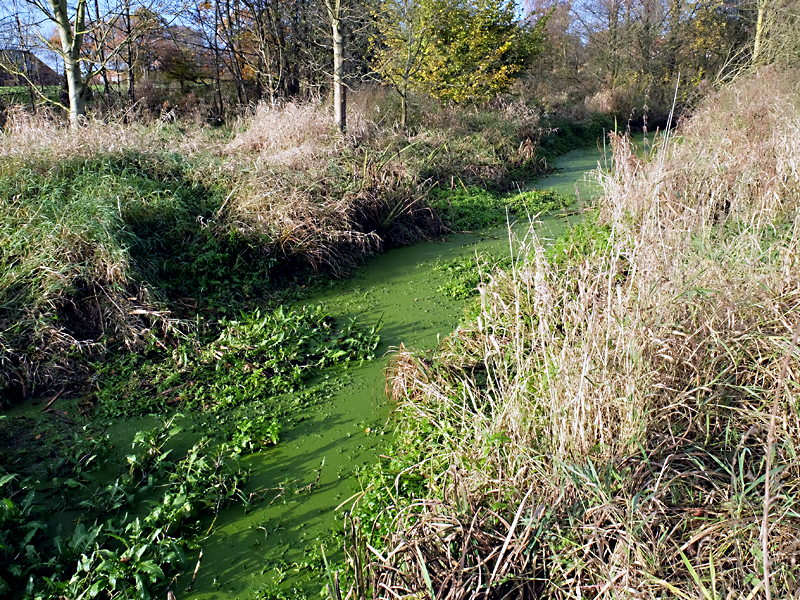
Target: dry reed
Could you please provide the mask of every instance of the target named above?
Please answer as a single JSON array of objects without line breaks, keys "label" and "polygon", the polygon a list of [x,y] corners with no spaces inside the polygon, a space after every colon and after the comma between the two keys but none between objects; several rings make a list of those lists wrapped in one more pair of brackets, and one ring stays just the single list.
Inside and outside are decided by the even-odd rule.
[{"label": "dry reed", "polygon": [[[521,598],[661,598],[756,598],[764,595],[760,530],[771,402],[800,312],[800,180],[798,139],[800,122],[796,85],[777,72],[766,70],[715,95],[651,156],[638,156],[626,138],[614,136],[614,170],[599,175],[606,194],[597,211],[597,224],[611,231],[609,241],[566,267],[551,258],[534,232],[522,243],[512,270],[485,275],[478,318],[447,341],[432,364],[404,351],[396,357],[391,391],[401,404],[404,430],[429,431],[413,443],[424,446],[423,463],[406,467],[425,476],[429,497],[397,511],[395,530],[372,545],[385,549],[373,563],[376,597]],[[784,598],[797,592],[800,525],[800,473],[796,442],[800,437],[797,378],[800,352],[793,350],[776,423],[772,511],[766,518],[772,589]],[[506,538],[527,558],[494,584],[485,579],[457,592],[446,582],[462,576],[460,560],[469,552],[444,539],[434,555],[411,560],[407,549],[430,538],[430,530],[461,517],[448,482],[455,465],[469,506],[505,506],[494,522],[476,520],[497,534],[471,532],[476,544],[493,534],[495,554]],[[450,568],[433,589],[426,583],[425,570],[444,563]],[[533,521],[537,530],[523,536]]]}]

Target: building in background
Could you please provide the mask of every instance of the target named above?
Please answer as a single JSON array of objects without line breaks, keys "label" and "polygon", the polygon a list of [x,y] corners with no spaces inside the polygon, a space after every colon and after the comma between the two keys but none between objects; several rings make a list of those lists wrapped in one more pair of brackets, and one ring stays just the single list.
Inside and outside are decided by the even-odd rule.
[{"label": "building in background", "polygon": [[62,78],[50,67],[29,51],[14,49],[0,49],[0,86],[21,86],[28,85],[28,82],[38,85],[46,86],[59,85]]}]

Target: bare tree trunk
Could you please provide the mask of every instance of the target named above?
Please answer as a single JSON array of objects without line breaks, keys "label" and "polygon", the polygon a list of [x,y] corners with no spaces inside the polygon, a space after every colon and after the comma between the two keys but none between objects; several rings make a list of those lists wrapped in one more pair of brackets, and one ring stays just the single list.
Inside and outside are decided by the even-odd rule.
[{"label": "bare tree trunk", "polygon": [[217,114],[213,117],[221,122],[223,114],[223,97],[221,87],[220,71],[221,69],[221,53],[219,43],[219,35],[220,23],[222,19],[219,2],[215,7],[214,28],[214,79],[216,94],[216,98],[218,102],[218,107]]},{"label": "bare tree trunk", "polygon": [[334,114],[335,121],[341,132],[346,132],[346,89],[343,82],[344,66],[344,56],[341,7],[341,0],[326,0],[326,5],[332,28],[333,62]]},{"label": "bare tree trunk", "polygon": [[403,132],[406,132],[407,127],[408,113],[407,90],[400,94],[401,98],[401,127]]},{"label": "bare tree trunk", "polygon": [[758,8],[756,28],[753,50],[753,55],[752,60],[756,64],[760,57],[764,26],[765,14],[767,10],[767,0],[758,0]]},{"label": "bare tree trunk", "polygon": [[128,98],[131,105],[135,104],[135,72],[133,56],[132,38],[132,24],[130,6],[130,2],[127,0],[125,7],[125,23],[127,42],[127,56],[128,78]]},{"label": "bare tree trunk", "polygon": [[230,58],[230,69],[234,79],[238,102],[240,106],[245,106],[249,102],[246,91],[242,71],[242,52],[241,43],[238,38],[241,36],[242,28],[239,17],[241,11],[237,4],[232,11],[230,0],[224,3],[225,19],[221,19],[222,28],[225,36],[226,47]]},{"label": "bare tree trunk", "polygon": [[95,25],[98,29],[98,31],[95,35],[97,42],[97,50],[101,65],[101,74],[104,86],[104,95],[107,100],[110,93],[110,85],[106,68],[105,49],[105,36],[103,28],[100,24],[101,22],[101,17],[99,5],[99,0],[95,0],[96,21]]},{"label": "bare tree trunk", "polygon": [[86,0],[78,0],[74,25],[74,31],[67,12],[67,4],[65,0],[49,0],[49,1],[61,40],[62,49],[69,94],[69,110],[71,127],[74,129],[80,126],[85,118],[85,88],[81,72],[80,55],[86,20]]},{"label": "bare tree trunk", "polygon": [[19,46],[22,53],[22,66],[21,70],[29,92],[29,97],[32,114],[36,113],[35,93],[34,84],[35,76],[33,63],[31,60],[29,66],[29,58],[25,53],[29,44],[25,43],[22,24],[18,15],[16,15],[17,34],[19,42]]},{"label": "bare tree trunk", "polygon": [[65,57],[65,65],[67,76],[68,92],[69,96],[70,122],[72,127],[76,128],[81,124],[85,117],[85,101],[84,86],[81,75],[79,62],[76,58],[70,57]]}]

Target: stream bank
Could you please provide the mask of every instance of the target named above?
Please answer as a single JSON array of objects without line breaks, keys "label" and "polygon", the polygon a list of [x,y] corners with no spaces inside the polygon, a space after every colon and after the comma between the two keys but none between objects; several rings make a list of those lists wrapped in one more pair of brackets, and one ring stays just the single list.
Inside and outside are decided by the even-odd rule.
[{"label": "stream bank", "polygon": [[[254,473],[251,486],[276,488],[290,476],[302,484],[313,482],[319,472],[319,480],[312,493],[264,502],[245,515],[235,508],[224,514],[213,538],[204,547],[206,566],[200,572],[191,598],[214,600],[241,598],[294,597],[294,587],[313,598],[321,583],[313,576],[320,573],[319,545],[324,542],[329,557],[340,557],[329,532],[358,490],[358,473],[374,461],[385,448],[394,428],[390,418],[391,406],[384,393],[385,354],[401,345],[423,351],[433,351],[444,337],[452,334],[464,312],[465,301],[449,298],[438,289],[447,284],[447,275],[434,267],[456,258],[487,252],[499,257],[509,252],[508,232],[505,228],[480,235],[460,233],[438,240],[393,250],[376,257],[358,269],[352,278],[337,283],[329,290],[304,300],[303,304],[319,304],[339,321],[357,317],[367,323],[382,322],[379,360],[326,375],[337,382],[337,390],[325,401],[323,410],[310,409],[273,449],[252,456],[247,463]],[[559,161],[556,173],[539,181],[536,187],[574,196],[577,188],[583,200],[592,198],[593,186],[584,180],[584,174],[596,168],[601,154],[595,149],[571,152]],[[543,218],[537,227],[540,237],[556,238],[569,223],[581,217],[557,214]],[[523,236],[529,224],[520,222],[513,228]]]},{"label": "stream bank", "polygon": [[[334,549],[342,545],[331,530],[336,520],[335,510],[357,491],[357,472],[377,458],[393,431],[388,419],[391,408],[383,393],[385,359],[368,362],[359,367],[326,368],[297,395],[283,394],[279,444],[236,459],[235,491],[248,502],[223,508],[218,495],[216,516],[186,516],[197,521],[193,528],[204,535],[182,550],[181,573],[169,584],[179,598],[259,598],[316,595],[323,568],[319,547],[324,542],[333,561],[340,557]],[[452,333],[464,311],[464,301],[447,298],[440,290],[448,277],[434,267],[449,259],[489,252],[501,255],[508,250],[508,231],[501,230],[480,235],[464,233],[391,251],[366,263],[348,280],[335,283],[328,290],[298,303],[294,308],[320,306],[327,316],[343,324],[356,317],[367,326],[381,322],[379,356],[400,345],[432,351],[441,338]],[[101,435],[111,443],[109,463],[130,464],[130,472],[140,468],[128,445],[128,440],[148,438],[137,433],[159,428],[158,418],[133,416],[105,424]],[[156,452],[158,456],[189,454],[203,442],[207,420],[176,416],[165,428],[184,429]],[[547,188],[552,184],[559,193],[572,194],[583,172],[596,166],[596,152],[576,152],[563,158],[561,172],[541,182]],[[92,553],[93,537],[80,540],[90,558],[87,569],[130,568],[129,547],[110,557],[99,550]],[[75,526],[77,507],[61,502],[54,509],[50,522],[68,532]],[[63,486],[79,488],[84,483],[56,476],[38,488],[48,494],[60,494]],[[557,214],[543,221],[543,236],[554,238],[565,224],[564,216]],[[130,511],[122,519],[149,516],[128,499],[110,504],[114,511]],[[10,421],[28,410],[39,411],[41,407],[20,406],[4,413]],[[154,562],[142,561],[142,570],[156,578],[160,574]],[[158,486],[152,487],[138,500],[157,501]],[[81,409],[61,401],[53,409],[69,408],[73,415]],[[99,477],[112,481],[121,474],[109,471]],[[165,386],[158,394],[175,393],[176,386]],[[103,580],[86,589],[102,591]],[[242,419],[255,421],[259,415],[245,414]],[[250,472],[246,485],[238,473]],[[517,231],[527,230],[527,224],[520,223]]]}]

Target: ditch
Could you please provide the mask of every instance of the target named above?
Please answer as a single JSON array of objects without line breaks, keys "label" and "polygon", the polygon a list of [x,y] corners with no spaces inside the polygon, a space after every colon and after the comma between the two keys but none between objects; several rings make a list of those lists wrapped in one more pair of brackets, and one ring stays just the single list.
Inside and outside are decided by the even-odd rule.
[{"label": "ditch", "polygon": [[[457,327],[472,287],[474,257],[502,261],[509,253],[509,232],[505,228],[477,233],[459,233],[426,243],[392,250],[370,260],[348,278],[291,306],[297,314],[318,313],[325,316],[291,324],[308,337],[305,350],[320,368],[310,375],[295,365],[285,376],[298,385],[283,384],[274,365],[267,371],[277,378],[273,388],[263,388],[264,366],[257,363],[256,349],[271,319],[278,319],[275,330],[293,311],[233,320],[211,347],[215,353],[204,358],[173,357],[184,376],[171,384],[167,375],[156,389],[111,389],[134,398],[146,393],[189,398],[204,410],[166,418],[133,414],[123,419],[108,419],[100,432],[109,445],[102,458],[105,466],[90,477],[96,493],[81,479],[43,470],[36,492],[60,500],[50,505],[48,529],[59,531],[53,546],[61,552],[61,543],[79,557],[80,568],[100,573],[77,588],[90,598],[125,578],[124,571],[138,565],[135,592],[146,598],[149,580],[162,590],[166,583],[177,599],[191,598],[215,600],[317,597],[324,572],[323,545],[331,562],[342,561],[337,524],[359,494],[359,473],[385,450],[392,435],[391,406],[383,393],[386,354],[398,346],[430,351]],[[558,163],[556,173],[538,182],[536,187],[587,200],[593,193],[583,174],[596,168],[601,152],[593,149],[568,153]],[[97,542],[101,533],[79,524],[90,497],[71,507],[65,489],[93,496],[99,512],[116,515],[117,528],[108,534],[118,540],[116,552],[103,551]],[[200,381],[216,357],[254,372],[253,388],[239,382],[217,390],[217,399],[203,399]],[[226,394],[239,397],[267,392],[277,397],[268,409],[257,406],[226,413],[213,408]],[[570,210],[540,219],[537,235],[552,239],[579,216]],[[4,413],[6,422],[43,409],[26,403]],[[208,431],[224,431],[227,445],[212,451]],[[138,490],[135,498],[114,486],[125,476]],[[19,548],[35,547],[44,523]],[[192,543],[174,543],[182,531],[194,531]],[[521,221],[512,226],[515,235],[524,236],[529,224]],[[161,517],[138,508],[149,500]],[[15,510],[25,510],[22,494],[15,497]],[[268,342],[289,352],[281,338]],[[95,456],[82,450],[77,462]]]}]

